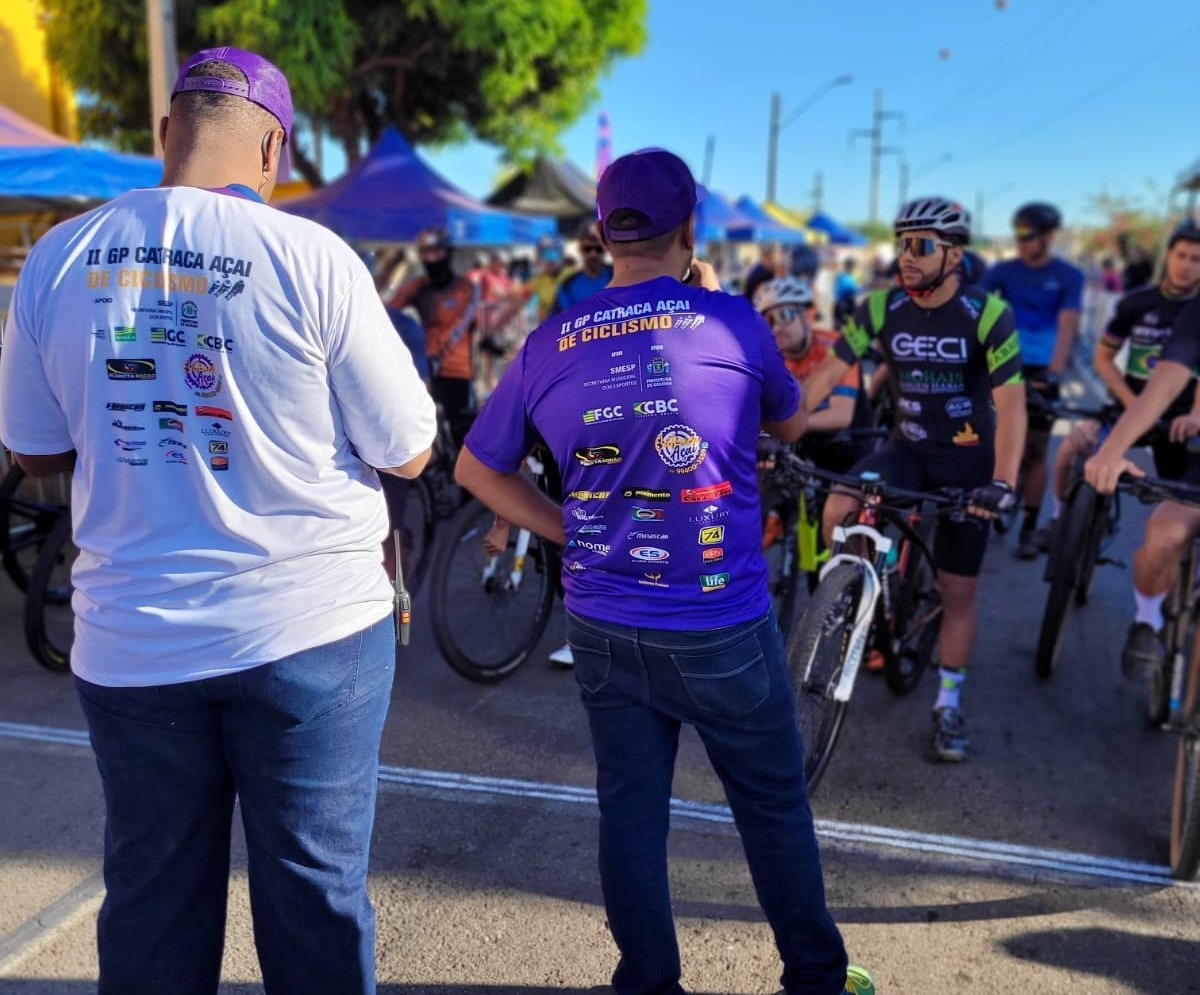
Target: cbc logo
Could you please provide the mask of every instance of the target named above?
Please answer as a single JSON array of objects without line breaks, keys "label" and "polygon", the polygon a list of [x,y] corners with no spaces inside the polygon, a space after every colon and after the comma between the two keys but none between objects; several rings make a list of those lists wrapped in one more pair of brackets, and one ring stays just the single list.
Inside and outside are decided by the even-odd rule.
[{"label": "cbc logo", "polygon": [[232,339],[224,339],[216,336],[206,335],[197,335],[196,340],[197,347],[218,351],[227,352],[232,352],[234,347],[234,343]]},{"label": "cbc logo", "polygon": [[671,414],[677,414],[679,410],[677,398],[639,401],[632,407],[636,416],[651,416]]}]

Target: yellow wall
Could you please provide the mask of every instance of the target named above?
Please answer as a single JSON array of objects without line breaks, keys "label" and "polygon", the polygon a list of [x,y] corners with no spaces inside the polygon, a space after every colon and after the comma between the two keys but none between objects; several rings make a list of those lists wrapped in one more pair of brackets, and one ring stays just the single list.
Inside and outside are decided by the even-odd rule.
[{"label": "yellow wall", "polygon": [[0,5],[0,65],[5,67],[4,79],[0,87],[0,102],[15,112],[40,125],[73,140],[77,138],[75,131],[75,103],[73,91],[48,61],[40,0],[1,0]]}]

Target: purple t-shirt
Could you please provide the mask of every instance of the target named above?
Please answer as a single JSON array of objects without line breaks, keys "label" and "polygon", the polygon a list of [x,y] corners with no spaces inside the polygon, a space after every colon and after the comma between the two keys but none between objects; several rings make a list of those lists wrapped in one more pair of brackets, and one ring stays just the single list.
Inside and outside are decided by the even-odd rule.
[{"label": "purple t-shirt", "polygon": [[563,474],[565,535],[563,583],[567,608],[580,615],[635,626],[680,630],[716,628],[757,619],[769,609],[755,456],[761,421],[791,418],[799,404],[799,388],[787,369],[766,323],[745,298],[693,288],[667,276],[630,287],[608,288],[552,317],[531,334],[467,435],[466,445],[477,458],[499,473],[515,472],[539,435],[548,444]]}]

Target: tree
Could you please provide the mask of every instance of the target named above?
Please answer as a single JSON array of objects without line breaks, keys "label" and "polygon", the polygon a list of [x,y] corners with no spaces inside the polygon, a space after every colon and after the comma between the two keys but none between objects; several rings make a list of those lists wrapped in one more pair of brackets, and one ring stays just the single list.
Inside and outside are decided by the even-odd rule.
[{"label": "tree", "polygon": [[[1102,192],[1089,196],[1085,206],[1085,213],[1099,219],[1099,225],[1085,229],[1082,240],[1085,250],[1093,254],[1116,254],[1125,258],[1138,249],[1153,257],[1163,240],[1168,222],[1160,209],[1146,206],[1146,198],[1140,196],[1118,195]],[[1161,203],[1161,196],[1154,184],[1149,184],[1150,200]]]},{"label": "tree", "polygon": [[[644,47],[647,0],[394,0],[389,5],[370,0],[175,0],[177,42],[181,59],[211,44],[231,44],[264,52],[288,75],[298,116],[339,139],[352,163],[360,157],[364,138],[372,143],[386,126],[395,125],[411,142],[443,145],[473,136],[500,146],[514,159],[554,149],[555,137],[581,114],[597,95],[597,80],[617,58],[638,53]],[[154,138],[149,121],[144,0],[41,0],[49,17],[48,36],[51,56],[81,93],[81,133],[135,151],[152,151]],[[321,182],[305,137],[293,143],[293,161],[311,183]]]}]

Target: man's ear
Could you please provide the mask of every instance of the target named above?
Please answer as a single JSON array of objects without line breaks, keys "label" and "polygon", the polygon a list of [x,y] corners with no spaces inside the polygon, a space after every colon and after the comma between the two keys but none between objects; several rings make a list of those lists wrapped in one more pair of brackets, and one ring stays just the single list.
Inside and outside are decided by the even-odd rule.
[{"label": "man's ear", "polygon": [[262,158],[262,173],[267,174],[274,168],[278,168],[284,142],[283,130],[277,128],[265,134],[263,140],[261,148]]},{"label": "man's ear", "polygon": [[169,116],[163,116],[159,121],[158,136],[160,148],[165,153],[166,138],[169,121]]},{"label": "man's ear", "polygon": [[695,229],[695,215],[691,214],[688,218],[683,227],[682,234],[682,241],[684,248],[690,251],[694,250],[696,244]]}]

